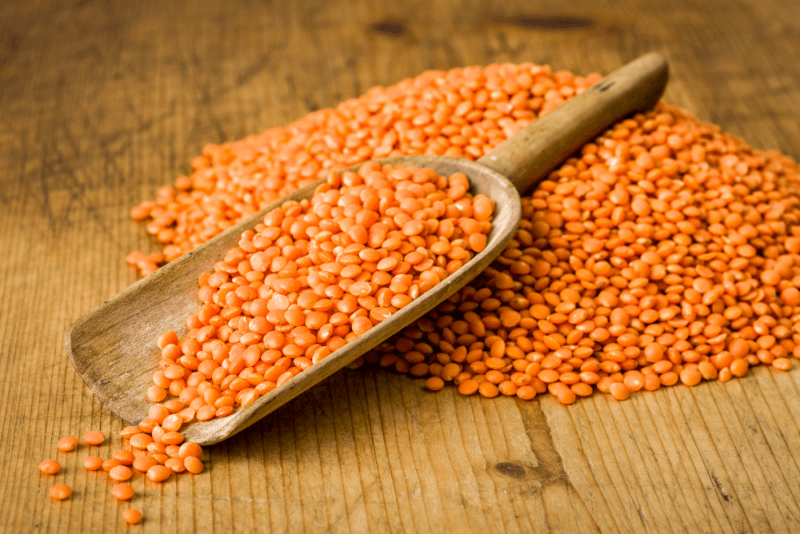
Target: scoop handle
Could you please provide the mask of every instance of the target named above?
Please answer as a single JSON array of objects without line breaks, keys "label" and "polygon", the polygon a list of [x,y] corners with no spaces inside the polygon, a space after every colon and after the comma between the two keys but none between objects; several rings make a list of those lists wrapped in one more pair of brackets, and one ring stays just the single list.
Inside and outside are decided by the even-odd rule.
[{"label": "scoop handle", "polygon": [[520,193],[524,193],[546,177],[556,167],[582,146],[621,119],[631,114],[648,110],[657,103],[664,91],[668,78],[668,65],[666,59],[658,53],[649,53],[619,68],[588,89],[532,123],[488,154],[479,159],[479,163],[504,175],[513,183]]}]

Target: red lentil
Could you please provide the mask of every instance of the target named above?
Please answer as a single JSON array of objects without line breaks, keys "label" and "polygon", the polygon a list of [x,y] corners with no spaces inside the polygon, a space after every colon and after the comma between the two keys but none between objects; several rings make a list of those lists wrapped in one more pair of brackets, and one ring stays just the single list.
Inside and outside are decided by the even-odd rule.
[{"label": "red lentil", "polygon": [[123,465],[119,465],[112,468],[109,472],[109,477],[114,480],[119,482],[123,482],[130,479],[132,475],[131,469]]},{"label": "red lentil", "polygon": [[121,483],[113,486],[111,490],[112,495],[119,501],[127,501],[131,499],[134,495],[134,490],[129,484],[125,483]]},{"label": "red lentil", "polygon": [[49,459],[45,460],[39,464],[39,470],[44,474],[50,475],[54,475],[58,473],[61,469],[61,465],[55,460]]},{"label": "red lentil", "polygon": [[133,464],[135,457],[133,453],[128,450],[122,449],[114,452],[113,455],[113,459],[117,460],[121,465],[125,466],[129,466]]},{"label": "red lentil", "polygon": [[198,474],[202,472],[204,468],[204,464],[198,457],[192,456],[188,456],[183,459],[186,470],[190,473],[194,474]]},{"label": "red lentil", "polygon": [[147,472],[151,466],[152,467],[158,463],[151,456],[148,455],[144,456],[140,456],[135,459],[132,466],[135,470],[142,472]]},{"label": "red lentil", "polygon": [[78,445],[78,439],[72,436],[67,436],[60,439],[57,445],[58,449],[63,452],[67,452],[72,451],[76,449]]},{"label": "red lentil", "polygon": [[116,467],[121,465],[119,461],[113,458],[103,461],[102,465],[102,469],[105,471],[109,472]]},{"label": "red lentil", "polygon": [[[359,98],[349,100],[334,108],[315,112],[286,127],[269,129],[262,134],[224,145],[208,145],[192,163],[193,174],[177,178],[175,186],[160,189],[157,200],[142,203],[130,212],[133,219],[147,222],[147,231],[163,244],[163,254],[151,257],[140,253],[132,253],[128,259],[130,264],[149,273],[164,261],[172,261],[246,216],[256,212],[297,189],[327,175],[331,171],[383,157],[419,154],[438,155],[478,159],[512,136],[537,117],[548,113],[565,101],[600,80],[599,74],[580,77],[567,72],[553,72],[549,66],[504,64],[450,70],[446,72],[430,71],[386,89],[376,88]],[[408,120],[418,116],[429,119],[427,123]]]},{"label": "red lentil", "polygon": [[201,446],[193,442],[186,442],[179,446],[179,452],[178,456],[183,459],[192,456],[198,458],[202,458],[202,450]]},{"label": "red lentil", "polygon": [[96,446],[101,444],[105,441],[105,436],[102,432],[98,431],[90,431],[84,435],[84,442],[88,445]]},{"label": "red lentil", "polygon": [[142,514],[138,510],[132,509],[128,509],[123,512],[122,516],[124,521],[130,525],[137,524],[142,520]]},{"label": "red lentil", "polygon": [[64,500],[70,497],[72,493],[72,488],[65,484],[57,484],[49,489],[50,496],[54,499],[59,500]]},{"label": "red lentil", "polygon": [[97,456],[88,456],[84,461],[84,466],[87,470],[94,471],[98,470],[102,467],[103,461],[101,457]]},{"label": "red lentil", "polygon": [[155,482],[161,482],[167,480],[172,472],[171,470],[163,465],[154,465],[148,469],[147,473],[147,477],[151,480]]}]

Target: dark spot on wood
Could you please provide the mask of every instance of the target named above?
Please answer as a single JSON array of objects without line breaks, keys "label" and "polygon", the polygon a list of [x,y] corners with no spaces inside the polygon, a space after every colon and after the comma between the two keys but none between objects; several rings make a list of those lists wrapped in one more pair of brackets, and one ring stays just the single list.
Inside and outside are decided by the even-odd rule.
[{"label": "dark spot on wood", "polygon": [[405,26],[402,22],[390,20],[385,20],[383,21],[375,22],[369,27],[373,32],[396,37],[402,36],[406,34],[407,30]]},{"label": "dark spot on wood", "polygon": [[713,482],[717,490],[722,497],[726,502],[731,502],[732,498],[722,486],[720,482],[714,473],[710,473]]},{"label": "dark spot on wood", "polygon": [[497,19],[496,22],[513,25],[527,29],[552,30],[593,29],[597,28],[597,21],[590,18],[566,15],[519,15]]},{"label": "dark spot on wood", "polygon": [[620,36],[624,33],[622,28],[621,27],[617,25],[612,23],[602,29],[608,34],[614,36]]},{"label": "dark spot on wood", "polygon": [[612,81],[609,82],[600,82],[596,87],[599,92],[604,92],[611,88],[616,83]]},{"label": "dark spot on wood", "polygon": [[11,64],[20,48],[23,40],[22,36],[16,32],[9,26],[0,26],[0,74]]},{"label": "dark spot on wood", "polygon": [[501,475],[518,480],[525,478],[526,474],[526,470],[525,467],[515,463],[509,462],[502,462],[494,465],[494,470]]},{"label": "dark spot on wood", "polygon": [[9,26],[0,26],[0,47],[5,48],[8,53],[13,54],[19,51],[23,39],[21,35],[16,32]]}]

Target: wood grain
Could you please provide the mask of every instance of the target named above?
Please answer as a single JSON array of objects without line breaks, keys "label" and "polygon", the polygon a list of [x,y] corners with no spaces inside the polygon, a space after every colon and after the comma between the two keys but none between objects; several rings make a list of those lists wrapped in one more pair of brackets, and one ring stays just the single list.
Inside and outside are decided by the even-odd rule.
[{"label": "wood grain", "polygon": [[[0,322],[0,532],[128,532],[104,474],[86,474],[80,464],[87,453],[56,454],[57,438],[97,428],[116,436],[123,422],[100,404],[68,363],[62,340],[70,325],[89,309],[132,284],[137,276],[123,264],[130,249],[156,250],[142,227],[127,220],[128,209],[183,173],[205,143],[238,139],[426,70],[505,61],[545,63],[580,73],[605,73],[647,51],[659,51],[669,59],[672,77],[664,99],[745,139],[757,148],[776,148],[800,160],[800,15],[790,0],[687,0],[547,2],[543,0],[400,2],[331,1],[301,2],[136,2],[73,0],[62,4],[44,0],[0,4],[0,292],[6,303]],[[375,371],[341,371],[234,438],[207,451],[207,472],[156,485],[135,477],[133,506],[145,513],[142,532],[797,532],[800,522],[800,371],[755,370],[743,380],[637,394],[622,404],[598,395],[565,408],[547,398],[528,403],[507,399],[462,398],[451,391],[429,394],[419,381]],[[54,456],[65,466],[58,479],[74,486],[71,500],[52,504],[46,494],[53,481],[39,474],[36,464]],[[106,457],[118,442],[111,440],[98,451]]]}]

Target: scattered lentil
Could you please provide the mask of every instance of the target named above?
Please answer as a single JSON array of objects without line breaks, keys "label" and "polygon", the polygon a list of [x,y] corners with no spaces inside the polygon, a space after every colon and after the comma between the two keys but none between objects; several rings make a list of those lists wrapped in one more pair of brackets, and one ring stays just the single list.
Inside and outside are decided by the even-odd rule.
[{"label": "scattered lentil", "polygon": [[134,490],[129,484],[125,483],[115,484],[111,490],[112,495],[119,501],[126,501],[131,499],[134,495]]},{"label": "scattered lentil", "polygon": [[67,452],[75,450],[78,445],[78,439],[72,436],[65,436],[58,441],[57,448],[63,452]]},{"label": "scattered lentil", "polygon": [[49,492],[51,497],[57,500],[64,500],[70,497],[72,493],[71,487],[65,484],[57,484],[50,488]]},{"label": "scattered lentil", "polygon": [[103,461],[101,457],[97,456],[88,456],[84,461],[84,466],[87,470],[94,471],[98,470],[103,466]]},{"label": "scattered lentil", "polygon": [[39,469],[43,474],[50,475],[54,475],[58,473],[61,469],[61,465],[56,460],[50,459],[42,461],[39,465]]},{"label": "scattered lentil", "polygon": [[105,441],[105,436],[102,432],[98,431],[90,431],[84,435],[84,442],[89,445],[96,446],[101,444]]},{"label": "scattered lentil", "polygon": [[123,520],[127,523],[131,525],[138,524],[142,519],[142,514],[138,510],[132,509],[127,509],[122,513]]},{"label": "scattered lentil", "polygon": [[130,479],[132,475],[131,469],[123,465],[119,465],[112,468],[109,472],[109,477],[116,481],[121,482],[125,481]]}]

